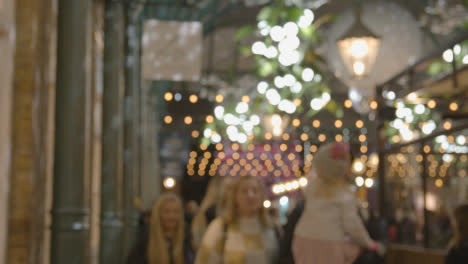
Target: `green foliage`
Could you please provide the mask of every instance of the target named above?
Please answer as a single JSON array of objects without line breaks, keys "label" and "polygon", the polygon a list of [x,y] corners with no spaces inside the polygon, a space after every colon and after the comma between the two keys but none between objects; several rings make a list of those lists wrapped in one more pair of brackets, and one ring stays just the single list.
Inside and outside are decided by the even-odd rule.
[{"label": "green foliage", "polygon": [[427,69],[427,73],[432,76],[434,76],[442,72],[444,72],[448,70],[450,70],[451,66],[444,62],[440,60],[438,60],[436,61],[431,63]]},{"label": "green foliage", "polygon": [[277,63],[273,61],[262,61],[264,62],[260,64],[257,72],[259,76],[260,77],[264,78],[272,75],[277,71],[278,67],[278,63]]},{"label": "green foliage", "polygon": [[[254,56],[255,60],[254,72],[258,78],[268,84],[268,89],[273,89],[280,95],[280,99],[296,105],[295,112],[287,114],[285,110],[280,110],[279,104],[273,105],[267,100],[265,94],[258,94],[256,98],[250,98],[249,111],[241,115],[235,112],[236,106],[241,98],[226,96],[223,104],[226,114],[230,113],[244,120],[248,119],[255,113],[263,119],[262,115],[277,114],[282,116],[289,115],[291,120],[295,118],[310,118],[319,112],[310,108],[309,104],[311,99],[321,97],[324,92],[330,93],[330,89],[323,83],[322,77],[307,81],[302,81],[302,74],[305,68],[309,68],[313,70],[316,76],[321,74],[317,65],[325,63],[324,59],[316,53],[316,47],[319,40],[318,27],[333,20],[334,16],[327,15],[322,17],[308,26],[298,27],[297,37],[300,43],[299,48],[293,48],[297,55],[294,63],[281,62],[279,55],[282,51],[279,42],[273,40],[268,32],[275,26],[283,27],[288,23],[293,22],[297,27],[299,21],[306,18],[304,10],[298,7],[285,5],[284,0],[275,0],[273,4],[263,7],[257,15],[258,24],[240,27],[234,39],[238,42],[252,35],[256,37],[264,36],[260,43],[267,49],[273,49],[277,51],[277,56],[257,55],[252,54],[252,47],[240,46],[239,51],[244,56]],[[276,77],[289,77],[294,76],[295,82],[302,84],[302,89],[292,91],[292,85],[281,88],[274,81]],[[342,119],[344,110],[334,101],[330,100],[324,109]],[[228,126],[223,120],[215,120],[210,128],[225,137],[226,130]],[[252,134],[259,140],[263,140],[264,132],[261,125],[254,127]],[[236,125],[238,130],[247,133],[241,125]],[[289,125],[288,130],[299,129]],[[296,104],[300,99],[301,105]],[[261,29],[268,29],[266,33]]]},{"label": "green foliage", "polygon": [[235,36],[235,41],[239,42],[240,41],[246,37],[254,33],[256,29],[256,27],[252,25],[248,25],[241,27],[237,32]]}]

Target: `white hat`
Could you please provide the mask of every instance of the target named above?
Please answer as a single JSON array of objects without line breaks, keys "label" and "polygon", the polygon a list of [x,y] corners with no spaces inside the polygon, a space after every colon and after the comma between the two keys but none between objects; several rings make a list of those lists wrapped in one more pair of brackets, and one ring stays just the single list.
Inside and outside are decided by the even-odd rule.
[{"label": "white hat", "polygon": [[349,145],[345,143],[339,142],[337,143],[330,143],[325,145],[320,148],[314,158],[314,165],[317,176],[326,182],[330,181],[334,181],[343,179],[347,172],[349,168],[350,164],[350,160]]}]

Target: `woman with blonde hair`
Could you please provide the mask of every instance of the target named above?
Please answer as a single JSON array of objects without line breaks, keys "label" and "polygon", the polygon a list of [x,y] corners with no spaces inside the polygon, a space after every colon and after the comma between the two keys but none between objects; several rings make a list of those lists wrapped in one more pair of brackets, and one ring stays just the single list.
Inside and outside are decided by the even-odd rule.
[{"label": "woman with blonde hair", "polygon": [[186,244],[184,228],[184,217],[182,203],[177,195],[170,193],[166,193],[161,195],[155,203],[151,211],[151,215],[149,223],[149,230],[146,235],[139,239],[127,262],[129,264],[188,264],[190,256],[190,249]]},{"label": "woman with blonde hair", "polygon": [[349,146],[344,143],[331,143],[321,147],[315,156],[313,161],[315,175],[309,178],[309,184],[306,188],[305,193],[306,200],[304,210],[295,229],[292,247],[295,264],[351,264],[358,256],[360,247],[383,254],[384,247],[370,238],[358,214],[358,207],[353,194],[349,188],[350,168],[350,159]]},{"label": "woman with blonde hair", "polygon": [[227,196],[229,189],[232,184],[232,179],[228,177],[224,178],[217,176],[212,178],[208,185],[206,193],[202,201],[199,209],[191,224],[191,241],[193,249],[197,249],[201,246],[201,241],[206,230],[208,225],[217,217],[223,216],[223,212],[226,206]]},{"label": "woman with blonde hair", "polygon": [[216,264],[220,263],[233,264],[263,264],[272,263],[277,255],[278,243],[274,228],[269,218],[267,210],[262,206],[265,192],[264,186],[258,178],[249,176],[242,177],[233,184],[229,194],[225,215],[217,218],[210,224],[203,238],[201,247],[197,253],[195,264]]}]

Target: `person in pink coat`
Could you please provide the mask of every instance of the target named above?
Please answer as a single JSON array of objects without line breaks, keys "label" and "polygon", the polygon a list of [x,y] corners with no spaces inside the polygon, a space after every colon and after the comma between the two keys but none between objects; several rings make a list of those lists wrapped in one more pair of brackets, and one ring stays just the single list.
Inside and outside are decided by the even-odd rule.
[{"label": "person in pink coat", "polygon": [[385,247],[370,238],[358,214],[358,207],[353,193],[349,188],[349,179],[351,175],[351,164],[349,152],[349,146],[345,143],[330,143],[321,147],[314,157],[312,174],[309,178],[309,184],[305,190],[306,203],[304,211],[295,229],[292,247],[295,264],[351,264],[358,256],[361,248],[367,249],[383,253]]}]

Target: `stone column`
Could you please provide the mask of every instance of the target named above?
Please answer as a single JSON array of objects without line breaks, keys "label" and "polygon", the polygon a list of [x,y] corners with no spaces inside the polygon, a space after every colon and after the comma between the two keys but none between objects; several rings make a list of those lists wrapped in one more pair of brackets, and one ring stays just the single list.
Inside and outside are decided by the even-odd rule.
[{"label": "stone column", "polygon": [[123,135],[124,130],[123,113],[125,85],[124,72],[124,66],[125,58],[124,54],[125,36],[125,12],[123,3],[107,0],[105,14],[104,55],[104,82],[103,105],[102,162],[101,197],[101,223],[100,264],[114,264],[123,263],[124,256],[123,247],[123,185]]},{"label": "stone column", "polygon": [[53,154],[53,140],[55,84],[56,32],[56,0],[18,0],[14,11],[10,10],[15,18],[15,27],[8,30],[16,30],[7,37],[16,36],[14,56],[14,86],[11,104],[13,108],[11,112],[11,157],[11,169],[8,189],[9,195],[7,253],[7,263],[11,264],[22,263],[44,263],[47,259],[47,252],[49,248],[49,234],[47,228],[50,219],[48,213],[50,209],[51,193],[47,190],[51,186]]},{"label": "stone column", "polygon": [[90,94],[88,102],[88,109],[89,113],[87,124],[90,138],[87,142],[89,151],[86,156],[90,165],[90,172],[89,170],[90,179],[89,183],[90,189],[90,204],[89,255],[89,261],[87,264],[99,264],[100,227],[101,207],[101,178],[102,164],[101,160],[102,152],[101,144],[102,140],[102,111],[103,89],[103,65],[104,43],[104,28],[105,6],[105,0],[93,0],[93,15],[91,28],[93,33],[92,38],[92,81]]},{"label": "stone column", "polygon": [[10,34],[14,29],[14,0],[4,0],[2,6],[0,3],[0,61],[4,62],[0,66],[0,264],[5,264],[5,254],[8,225],[8,192],[10,168],[11,142],[11,126],[13,82],[13,67],[14,63],[13,59],[14,49],[14,34]]},{"label": "stone column", "polygon": [[163,99],[153,93],[158,91],[152,87],[153,82],[149,81],[144,81],[142,87],[141,109],[142,121],[141,129],[142,129],[142,159],[141,186],[141,193],[143,205],[147,210],[151,208],[155,200],[159,195],[161,191],[160,169],[159,154],[159,133],[161,125],[160,121],[159,100]]},{"label": "stone column", "polygon": [[55,161],[54,166],[53,211],[51,264],[79,264],[86,263],[88,252],[89,218],[88,183],[86,177],[85,151],[86,107],[86,91],[90,84],[90,78],[89,37],[93,35],[90,30],[90,18],[92,14],[92,0],[60,0],[58,10],[57,86],[56,95]]},{"label": "stone column", "polygon": [[142,27],[140,14],[143,6],[139,4],[137,5],[129,5],[126,11],[126,39],[125,54],[126,52],[125,74],[126,78],[125,99],[124,158],[124,217],[124,251],[127,255],[133,246],[139,216],[139,212],[136,208],[135,203],[135,199],[138,194],[139,164],[139,128],[139,113],[138,108],[139,102],[140,78],[140,69],[141,31]]}]

